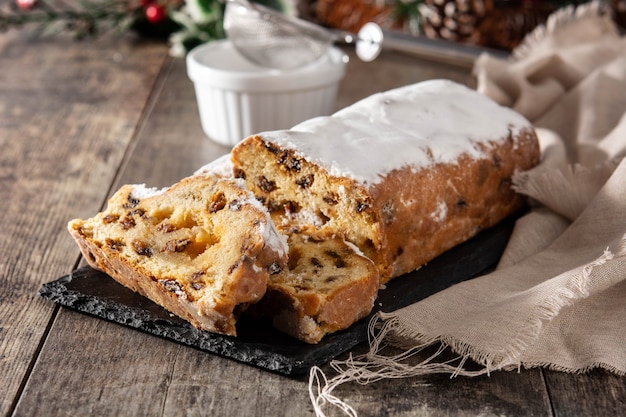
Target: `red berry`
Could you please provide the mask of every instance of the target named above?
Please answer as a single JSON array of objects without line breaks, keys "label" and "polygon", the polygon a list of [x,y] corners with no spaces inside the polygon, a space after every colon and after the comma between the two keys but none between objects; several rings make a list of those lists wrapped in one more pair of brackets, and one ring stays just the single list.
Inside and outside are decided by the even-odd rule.
[{"label": "red berry", "polygon": [[148,21],[155,24],[160,22],[164,20],[166,16],[165,9],[160,5],[152,3],[148,5],[145,10],[145,14]]},{"label": "red berry", "polygon": [[29,10],[35,6],[36,0],[15,0],[18,7],[23,10]]}]

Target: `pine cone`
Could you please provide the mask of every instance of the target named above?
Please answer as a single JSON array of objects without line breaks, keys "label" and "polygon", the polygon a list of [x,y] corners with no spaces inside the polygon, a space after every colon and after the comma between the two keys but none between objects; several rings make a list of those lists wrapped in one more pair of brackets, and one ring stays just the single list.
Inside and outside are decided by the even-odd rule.
[{"label": "pine cone", "polygon": [[611,0],[611,6],[613,11],[614,19],[618,26],[619,26],[624,30],[626,30],[626,0]]},{"label": "pine cone", "polygon": [[474,42],[476,29],[486,14],[493,9],[493,0],[425,0],[422,10],[422,30],[427,37],[436,38],[460,42]]},{"label": "pine cone", "polygon": [[316,8],[316,18],[323,24],[330,27],[336,28],[355,33],[367,22],[374,22],[383,27],[399,29],[400,25],[399,22],[395,22],[393,15],[394,5],[389,2],[377,0],[345,0],[340,2],[331,0],[318,0]]},{"label": "pine cone", "polygon": [[521,43],[525,36],[538,26],[545,23],[551,13],[555,11],[555,7],[551,3],[534,1],[532,3],[520,1],[499,2],[498,5],[486,15],[477,28],[475,35],[474,42],[479,45],[499,49],[512,50]]}]

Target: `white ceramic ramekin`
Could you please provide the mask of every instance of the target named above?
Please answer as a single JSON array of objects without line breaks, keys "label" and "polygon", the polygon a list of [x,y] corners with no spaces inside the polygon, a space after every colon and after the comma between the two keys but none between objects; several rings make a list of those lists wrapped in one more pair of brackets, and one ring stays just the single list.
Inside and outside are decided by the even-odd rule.
[{"label": "white ceramic ramekin", "polygon": [[333,113],[338,86],[345,73],[346,56],[340,49],[332,47],[320,60],[301,68],[285,71],[263,68],[250,63],[237,52],[228,39],[206,43],[189,52],[186,59],[188,76],[194,84],[202,128],[205,134],[211,139],[222,144],[232,146],[249,135],[265,131],[287,129],[307,119]]}]

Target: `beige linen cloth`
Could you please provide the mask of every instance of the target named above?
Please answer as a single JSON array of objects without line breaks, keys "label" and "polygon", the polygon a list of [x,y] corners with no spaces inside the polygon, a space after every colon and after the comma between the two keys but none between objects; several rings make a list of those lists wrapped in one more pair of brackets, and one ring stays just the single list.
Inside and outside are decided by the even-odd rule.
[{"label": "beige linen cloth", "polygon": [[[518,221],[504,255],[495,272],[454,286],[415,304],[394,312],[381,314],[371,325],[370,353],[332,364],[337,375],[329,380],[319,368],[312,368],[309,387],[312,402],[317,414],[322,417],[330,403],[355,417],[357,411],[332,394],[335,387],[349,381],[368,383],[380,379],[448,372],[453,375],[477,375],[499,370],[514,370],[541,366],[567,372],[583,372],[597,366],[626,376],[626,158],[626,38],[622,38],[611,20],[603,14],[598,2],[556,12],[545,26],[535,30],[507,61],[481,55],[475,65],[479,91],[525,115],[537,128],[542,150],[542,164],[514,178],[515,189],[531,198],[533,210]],[[387,343],[405,349],[401,355],[389,357],[380,352]],[[458,355],[457,362],[445,362],[439,354],[447,347]],[[441,346],[435,355],[424,359],[423,346]],[[467,370],[468,357],[480,365],[480,369]]]}]

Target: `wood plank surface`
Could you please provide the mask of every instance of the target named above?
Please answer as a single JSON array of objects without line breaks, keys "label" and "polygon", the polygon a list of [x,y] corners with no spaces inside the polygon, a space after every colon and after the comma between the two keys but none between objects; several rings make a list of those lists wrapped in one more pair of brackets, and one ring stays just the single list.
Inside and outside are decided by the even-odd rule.
[{"label": "wood plank surface", "polygon": [[449,79],[475,88],[476,82],[469,69],[445,65],[435,62],[417,58],[410,55],[383,51],[378,59],[372,62],[362,62],[355,56],[350,49],[346,49],[349,59],[346,72],[347,76],[340,85],[337,103],[337,110],[349,105],[357,100],[379,92],[421,81],[440,78]]},{"label": "wood plank surface", "polygon": [[[51,415],[61,415],[69,409],[77,415],[88,413],[99,415],[204,415],[275,416],[314,415],[308,396],[306,377],[293,379],[273,374],[118,326],[62,309],[54,323],[16,411],[18,415],[37,415],[51,412],[49,404],[59,404]],[[163,85],[158,88],[158,95],[139,128],[137,140],[113,188],[125,183],[145,182],[153,186],[166,186],[191,173],[204,164],[229,150],[205,138],[201,131],[192,87],[186,76],[183,60],[173,60],[165,65]],[[439,380],[427,390],[418,389],[420,415],[433,415],[433,410],[447,409],[447,415],[471,415],[490,410],[499,413],[514,410],[517,415],[531,414],[544,415],[547,400],[543,391],[518,390],[520,386],[543,386],[539,371],[515,377],[517,383],[511,384],[512,375],[506,374],[482,381],[482,385],[459,379],[451,381],[442,377],[444,391]],[[346,78],[341,86],[338,108],[379,90],[391,88],[437,75],[469,82],[467,72],[448,71],[431,63],[419,62],[404,56],[393,56],[377,65],[351,60]],[[397,394],[423,381],[389,381],[368,387],[348,386],[348,394],[363,405],[366,415],[396,415],[416,407],[412,397]],[[54,386],[56,381],[68,381],[66,388],[47,390],[40,388]],[[474,401],[462,393],[473,391],[483,402]],[[397,401],[388,401],[389,395],[396,397]],[[466,401],[451,401],[457,397]]]},{"label": "wood plank surface", "polygon": [[152,106],[147,111],[145,120],[138,129],[136,142],[129,152],[130,156],[120,170],[120,176],[114,186],[114,190],[127,183],[142,183],[154,187],[163,187],[171,185],[183,178],[190,175],[205,164],[229,152],[230,148],[209,140],[202,131],[193,86],[187,75],[185,61],[180,59],[168,59],[163,71],[163,85],[154,93],[158,94]]},{"label": "wood plank surface", "polygon": [[0,415],[6,415],[10,410],[35,358],[55,307],[37,297],[37,290],[41,284],[70,271],[77,261],[79,252],[65,231],[65,225],[71,216],[91,214],[100,207],[133,134],[167,51],[162,45],[138,43],[128,39],[104,39],[91,43],[79,43],[69,39],[33,40],[19,31],[0,36],[0,214],[0,374],[3,382],[0,386]]},{"label": "wood plank surface", "polygon": [[587,373],[574,375],[555,371],[545,370],[546,382],[555,417],[587,416],[620,417],[626,415],[626,378],[618,376],[607,371],[599,369],[595,369]]},{"label": "wood plank surface", "polygon": [[[0,73],[0,208],[5,215],[0,217],[0,374],[9,376],[0,385],[0,416],[314,416],[308,395],[308,377],[288,378],[63,308],[58,309],[35,295],[40,285],[70,271],[77,264],[78,252],[64,228],[70,218],[91,216],[101,209],[108,195],[124,183],[143,183],[160,188],[174,183],[230,149],[209,141],[201,131],[192,84],[187,78],[184,60],[167,57],[166,46],[123,39],[107,39],[80,44],[65,40],[35,41],[4,35],[0,38],[0,66],[11,69]],[[518,372],[497,372],[485,377],[451,379],[445,375],[382,381],[370,385],[346,384],[335,391],[365,416],[587,416],[600,409],[603,415],[619,415],[626,387],[625,379],[603,372],[575,376],[535,369]],[[466,69],[450,67],[404,55],[385,53],[377,62],[361,63],[352,54],[347,74],[340,87],[337,109],[375,92],[430,78],[450,78],[473,86],[474,81]],[[355,353],[363,353],[367,346],[355,348]],[[323,369],[332,377],[329,366]]]}]

